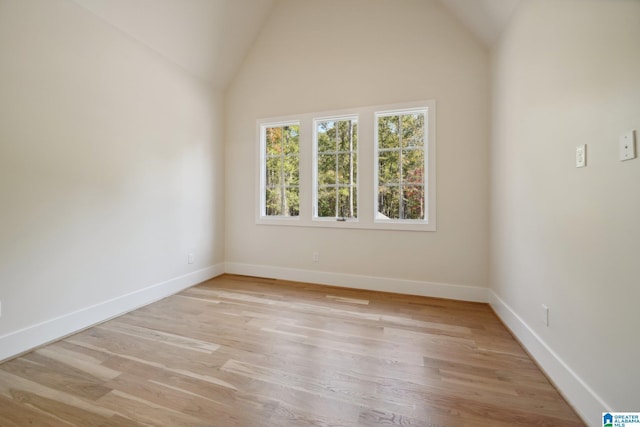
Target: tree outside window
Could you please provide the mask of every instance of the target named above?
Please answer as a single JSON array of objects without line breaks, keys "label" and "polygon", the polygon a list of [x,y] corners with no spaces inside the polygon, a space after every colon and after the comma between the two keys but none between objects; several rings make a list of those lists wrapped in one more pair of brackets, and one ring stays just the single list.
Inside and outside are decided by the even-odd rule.
[{"label": "tree outside window", "polygon": [[298,123],[288,125],[281,125],[263,126],[264,154],[263,158],[264,164],[265,182],[263,195],[264,207],[264,216],[298,216],[300,208],[299,193],[299,165],[300,161],[299,148],[300,131]]},{"label": "tree outside window", "polygon": [[377,154],[378,163],[377,192],[378,212],[376,216],[378,220],[425,220],[426,207],[425,202],[425,122],[426,112],[422,111],[415,112],[385,113],[377,115]]},{"label": "tree outside window", "polygon": [[339,119],[325,119],[316,121],[316,156],[317,160],[316,169],[316,217],[321,218],[327,218],[352,219],[357,218],[357,164],[358,124],[356,118],[343,118]]}]

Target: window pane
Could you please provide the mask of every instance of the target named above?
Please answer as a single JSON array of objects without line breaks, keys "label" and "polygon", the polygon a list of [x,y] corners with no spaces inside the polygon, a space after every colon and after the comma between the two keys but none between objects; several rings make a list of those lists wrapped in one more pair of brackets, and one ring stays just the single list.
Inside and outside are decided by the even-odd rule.
[{"label": "window pane", "polygon": [[378,147],[382,149],[387,148],[399,148],[399,139],[398,135],[399,123],[399,116],[387,116],[383,117],[378,117]]},{"label": "window pane", "polygon": [[378,180],[379,184],[399,183],[400,179],[399,161],[400,151],[392,151],[390,152],[380,152],[378,158]]},{"label": "window pane", "polygon": [[357,182],[357,119],[331,119],[321,122],[316,122],[316,143],[317,153],[316,178],[317,192],[316,196],[317,202],[317,217],[354,217],[357,213],[357,195],[354,189]]},{"label": "window pane", "polygon": [[299,185],[299,157],[295,156],[286,156],[284,159],[283,164],[285,180],[284,185]]},{"label": "window pane", "polygon": [[299,158],[296,156],[288,156],[284,157],[268,157],[266,160],[266,182],[267,186],[272,186],[280,184],[283,185],[299,185]]},{"label": "window pane", "polygon": [[299,216],[299,187],[287,187],[286,190],[286,197],[284,211],[285,216]]},{"label": "window pane", "polygon": [[278,216],[282,214],[282,187],[276,187],[274,188],[266,188],[266,198],[265,205],[266,215],[271,216]]},{"label": "window pane", "polygon": [[[299,188],[297,187],[275,187],[266,189],[266,215],[273,216],[299,216]],[[285,197],[283,199],[283,193]]]},{"label": "window pane", "polygon": [[357,151],[358,137],[358,131],[357,133],[358,128],[358,124],[356,120],[352,121],[353,125],[352,130],[352,151]]},{"label": "window pane", "polygon": [[318,152],[331,152],[336,150],[335,131],[334,122],[322,122],[317,124],[317,142]]},{"label": "window pane", "polygon": [[378,213],[377,217],[392,219],[400,219],[400,214],[399,210],[400,206],[400,192],[399,187],[380,186],[378,190]]},{"label": "window pane", "polygon": [[399,112],[396,116],[377,116],[378,126],[378,141],[377,145],[378,155],[378,208],[377,219],[413,220],[425,220],[425,197],[424,193],[425,177],[425,111],[409,112]]},{"label": "window pane", "polygon": [[336,160],[337,156],[334,154],[329,155],[318,155],[318,182],[320,185],[327,184],[336,184]]},{"label": "window pane", "polygon": [[338,160],[338,184],[353,184],[356,182],[357,168],[357,160],[355,154],[340,154],[337,156]]},{"label": "window pane", "polygon": [[283,169],[283,161],[282,157],[268,157],[266,160],[266,182],[267,186],[271,186],[279,184],[283,184],[282,173]]},{"label": "window pane", "polygon": [[290,155],[299,155],[299,125],[292,125],[290,126],[284,127],[283,141],[284,149],[285,154]]},{"label": "window pane", "polygon": [[317,213],[318,217],[336,217],[336,189],[332,187],[323,187],[318,189],[318,211]]},{"label": "window pane", "polygon": [[424,220],[424,203],[425,201],[424,186],[420,185],[410,185],[403,188],[403,215],[404,219]]},{"label": "window pane", "polygon": [[263,127],[264,149],[266,150],[262,153],[264,165],[264,188],[262,188],[262,195],[264,202],[264,216],[299,216],[299,125],[276,125]]},{"label": "window pane", "polygon": [[280,154],[281,149],[282,133],[282,128],[266,128],[266,133],[265,137],[266,145],[266,151],[267,155]]},{"label": "window pane", "polygon": [[338,151],[355,151],[357,148],[357,122],[354,120],[344,120],[336,122],[338,134],[337,138],[338,146]]},{"label": "window pane", "polygon": [[414,149],[412,150],[402,150],[403,164],[402,176],[403,184],[424,184],[424,151],[419,149]]},{"label": "window pane", "polygon": [[358,216],[358,210],[357,199],[358,201],[357,194],[357,188],[355,185],[350,188],[352,188],[353,212],[351,216],[354,218],[357,218]]},{"label": "window pane", "polygon": [[353,218],[357,217],[357,208],[356,201],[357,197],[356,190],[352,185],[348,187],[340,187],[338,191],[338,217],[349,218]]},{"label": "window pane", "polygon": [[424,147],[424,113],[416,113],[414,114],[407,114],[402,116],[402,147]]}]

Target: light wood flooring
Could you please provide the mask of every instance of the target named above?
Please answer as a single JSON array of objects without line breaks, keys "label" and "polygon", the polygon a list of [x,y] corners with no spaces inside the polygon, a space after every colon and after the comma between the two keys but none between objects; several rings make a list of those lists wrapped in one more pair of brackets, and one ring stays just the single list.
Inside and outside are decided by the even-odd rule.
[{"label": "light wood flooring", "polygon": [[225,275],[0,365],[0,426],[223,426],[466,426],[479,427],[548,426],[559,427],[584,425],[486,304],[472,303],[344,289]]}]

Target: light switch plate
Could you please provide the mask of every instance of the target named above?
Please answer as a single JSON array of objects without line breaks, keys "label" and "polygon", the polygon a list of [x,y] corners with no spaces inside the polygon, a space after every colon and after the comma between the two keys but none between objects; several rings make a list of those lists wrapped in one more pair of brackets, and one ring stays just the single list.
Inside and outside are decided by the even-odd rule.
[{"label": "light switch plate", "polygon": [[577,146],[576,149],[576,166],[577,168],[581,168],[586,166],[586,144],[582,144],[584,145]]},{"label": "light switch plate", "polygon": [[636,158],[636,130],[631,130],[620,137],[619,143],[620,151],[620,160],[623,161],[632,159]]},{"label": "light switch plate", "polygon": [[549,308],[547,305],[543,304],[541,306],[541,318],[542,322],[545,326],[549,327]]}]

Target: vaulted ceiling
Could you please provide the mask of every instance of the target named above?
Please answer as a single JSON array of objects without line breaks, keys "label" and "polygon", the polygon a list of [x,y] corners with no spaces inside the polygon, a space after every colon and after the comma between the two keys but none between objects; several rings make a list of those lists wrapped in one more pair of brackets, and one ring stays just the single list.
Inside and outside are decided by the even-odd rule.
[{"label": "vaulted ceiling", "polygon": [[486,46],[491,47],[497,40],[501,33],[507,25],[516,9],[522,0],[438,0],[445,6],[465,24]]},{"label": "vaulted ceiling", "polygon": [[265,22],[275,0],[73,0],[121,31],[169,59],[186,70],[210,83],[216,88],[224,88],[230,81]]},{"label": "vaulted ceiling", "polygon": [[[73,0],[114,27],[190,72],[210,83],[214,88],[223,89],[227,86],[268,17],[276,0]],[[507,24],[521,0],[438,0],[456,16],[486,47],[491,47]]]}]

